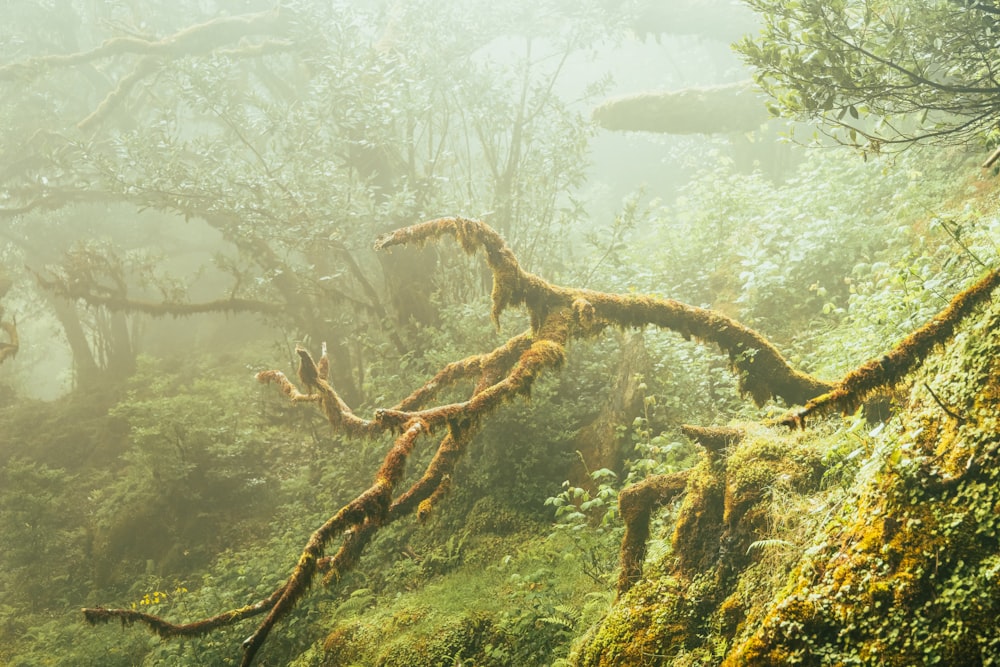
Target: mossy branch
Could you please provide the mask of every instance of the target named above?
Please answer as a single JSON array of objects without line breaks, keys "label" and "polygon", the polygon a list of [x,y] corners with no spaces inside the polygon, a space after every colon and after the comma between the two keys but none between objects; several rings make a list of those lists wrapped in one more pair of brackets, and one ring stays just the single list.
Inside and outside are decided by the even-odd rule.
[{"label": "mossy branch", "polygon": [[672,501],[686,489],[690,470],[685,470],[675,473],[651,476],[621,491],[618,500],[619,509],[625,528],[620,551],[620,571],[617,583],[616,597],[622,596],[637,582],[641,579],[649,535],[652,512],[657,508]]},{"label": "mossy branch", "polygon": [[432,220],[395,231],[380,238],[375,245],[377,250],[399,245],[426,242],[444,235],[454,236],[463,250],[471,254],[482,248],[493,275],[492,316],[496,323],[505,309],[511,306],[523,305],[529,312],[535,330],[549,313],[565,307],[574,314],[576,337],[591,335],[606,326],[637,327],[652,325],[717,345],[727,354],[739,378],[740,389],[759,405],[774,397],[780,397],[790,404],[801,404],[832,389],[832,385],[792,368],[776,348],[759,333],[722,314],[673,300],[640,295],[620,295],[554,285],[522,269],[513,253],[500,236],[485,223],[456,217]]},{"label": "mossy branch", "polygon": [[769,119],[763,99],[750,81],[701,88],[691,88],[675,91],[648,92],[609,99],[593,110],[593,119],[604,129],[619,131],[639,131],[676,134],[709,134],[754,131]]},{"label": "mossy branch", "polygon": [[868,399],[880,391],[897,385],[925,359],[936,346],[944,344],[951,339],[960,323],[980,306],[991,299],[993,293],[1000,284],[1000,270],[991,270],[978,281],[955,296],[945,309],[921,327],[906,337],[886,354],[870,360],[848,373],[828,391],[808,401],[802,408],[791,411],[778,420],[786,426],[803,428],[807,417],[837,411],[847,414],[853,412]]},{"label": "mossy branch", "polygon": [[[655,509],[672,501],[687,490],[691,469],[678,472],[651,476],[620,491],[618,503],[625,529],[620,551],[620,570],[617,586],[616,597],[621,597],[641,578],[649,535],[651,515]],[[683,425],[682,432],[703,447],[708,461],[716,460],[744,437],[744,430],[730,427],[706,427]]]},{"label": "mossy branch", "polygon": [[[467,253],[483,248],[494,277],[492,315],[496,322],[507,307],[523,304],[531,316],[532,328],[491,351],[449,364],[394,407],[376,410],[371,418],[358,417],[328,382],[329,360],[324,349],[318,364],[305,348],[298,348],[300,389],[279,370],[264,371],[257,376],[260,382],[276,384],[293,402],[317,402],[333,428],[344,435],[363,438],[393,433],[394,441],[369,487],[312,533],[288,579],[267,598],[255,604],[187,625],[174,625],[153,616],[120,609],[84,609],[85,617],[93,623],[119,619],[126,624],[142,621],[161,637],[198,634],[266,612],[266,617],[243,644],[242,666],[249,666],[277,623],[289,614],[321,572],[329,584],[355,566],[364,550],[383,525],[415,513],[423,519],[448,491],[456,464],[487,416],[503,404],[529,394],[535,381],[543,371],[561,367],[568,342],[575,338],[591,336],[607,326],[638,327],[651,324],[718,345],[728,353],[743,390],[759,403],[776,396],[815,411],[828,404],[842,406],[845,399],[822,398],[846,387],[855,402],[886,380],[872,380],[863,367],[835,387],[791,368],[777,350],[759,334],[722,315],[671,300],[640,296],[626,296],[559,287],[523,270],[501,237],[484,223],[460,218],[442,218],[399,230],[378,240],[375,248],[432,240],[446,233],[454,236]],[[620,503],[627,528],[622,547],[623,570],[619,582],[620,594],[640,575],[651,510],[686,490],[689,485],[688,472],[652,478],[622,492]],[[951,335],[957,322],[987,297],[1000,278],[994,274],[956,299],[948,310],[906,341],[907,354],[895,351],[886,356],[897,375],[907,372],[935,345]],[[396,495],[409,459],[420,438],[444,430],[430,464],[408,490]],[[737,430],[685,427],[685,432],[704,446],[709,461],[715,461],[740,434]],[[468,400],[427,407],[441,388],[467,379],[477,379]],[[328,545],[339,536],[343,540],[333,557],[326,555]]]},{"label": "mossy branch", "polygon": [[[243,644],[242,665],[250,665],[275,625],[295,607],[319,573],[326,572],[325,583],[333,583],[356,564],[362,552],[383,525],[414,513],[423,520],[447,492],[455,466],[485,417],[505,402],[530,393],[531,387],[542,371],[562,365],[572,319],[567,311],[551,314],[534,333],[518,335],[488,354],[478,355],[449,365],[393,408],[376,410],[372,419],[359,418],[328,383],[329,362],[325,349],[317,364],[304,348],[298,348],[300,389],[283,373],[274,369],[257,374],[260,382],[276,384],[293,402],[317,402],[336,431],[356,437],[370,437],[389,432],[397,435],[370,487],[341,509],[312,534],[289,578],[266,599],[246,608],[225,613],[194,623],[177,626],[157,617],[123,609],[84,609],[85,618],[93,623],[119,618],[125,623],[142,622],[161,637],[200,633],[259,614],[268,614]],[[448,429],[430,463],[416,482],[396,498],[395,491],[403,478],[407,462],[420,437],[440,428]],[[423,407],[442,386],[479,375],[469,400],[427,408]],[[330,542],[342,536],[341,546],[333,556],[324,555]]]},{"label": "mossy branch", "polygon": [[127,609],[85,608],[81,611],[90,624],[107,623],[113,620],[121,621],[123,627],[139,622],[145,624],[155,634],[162,638],[187,637],[200,636],[242,620],[265,613],[271,609],[281,596],[283,590],[279,588],[267,598],[251,605],[225,612],[209,618],[186,624],[174,624],[154,615]]},{"label": "mossy branch", "polygon": [[740,441],[745,435],[743,430],[731,427],[706,427],[684,424],[681,428],[683,434],[703,447],[711,458],[716,458],[724,454],[726,450]]}]

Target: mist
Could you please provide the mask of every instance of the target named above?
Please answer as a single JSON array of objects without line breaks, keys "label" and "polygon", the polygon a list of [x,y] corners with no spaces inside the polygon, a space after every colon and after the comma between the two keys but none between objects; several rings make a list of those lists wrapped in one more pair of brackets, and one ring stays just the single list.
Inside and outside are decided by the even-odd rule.
[{"label": "mist", "polygon": [[[973,65],[943,64],[891,87],[877,83],[909,71],[892,39],[851,50],[863,2],[851,0],[821,16],[848,37],[827,44],[808,4],[685,0],[681,2],[204,0],[40,3],[14,0],[0,15],[0,665],[618,665],[735,664],[759,639],[801,554],[836,541],[824,532],[895,452],[913,406],[939,406],[956,429],[967,424],[957,402],[990,392],[957,371],[964,319],[989,307],[1000,229],[982,151],[996,144],[985,109],[951,91],[988,89]],[[992,14],[978,6],[921,20],[963,36]],[[932,352],[943,371],[920,380],[933,398],[903,399]],[[934,97],[892,99],[923,84]]]}]

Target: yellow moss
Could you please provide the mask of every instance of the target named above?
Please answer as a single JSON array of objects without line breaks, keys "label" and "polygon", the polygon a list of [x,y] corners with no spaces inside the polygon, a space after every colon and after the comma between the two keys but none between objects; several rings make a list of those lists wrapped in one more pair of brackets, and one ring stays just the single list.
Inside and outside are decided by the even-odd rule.
[{"label": "yellow moss", "polygon": [[326,636],[323,644],[324,664],[333,665],[348,665],[358,656],[358,650],[353,641],[359,626],[355,623],[350,624],[338,625]]}]

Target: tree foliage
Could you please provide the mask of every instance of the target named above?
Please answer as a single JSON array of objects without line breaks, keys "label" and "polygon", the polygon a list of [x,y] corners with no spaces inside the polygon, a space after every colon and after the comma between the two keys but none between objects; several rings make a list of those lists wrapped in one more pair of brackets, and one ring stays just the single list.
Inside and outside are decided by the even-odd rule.
[{"label": "tree foliage", "polygon": [[[588,128],[554,89],[569,56],[605,29],[595,8],[568,21],[560,4],[504,6],[412,3],[287,3],[229,3],[207,12],[197,3],[163,8],[76,4],[49,9],[28,3],[10,9],[0,67],[3,127],[0,151],[9,158],[0,177],[4,246],[10,257],[33,272],[12,275],[24,294],[40,288],[74,353],[77,380],[84,382],[104,369],[121,378],[133,370],[144,318],[215,313],[249,314],[287,328],[292,339],[331,339],[334,375],[347,396],[359,400],[373,330],[401,355],[410,326],[433,324],[435,285],[448,282],[434,267],[434,256],[414,251],[396,265],[383,265],[369,252],[369,239],[408,220],[469,206],[494,211],[494,224],[512,239],[525,240],[537,257],[557,257],[548,228],[577,221],[558,196],[580,182]],[[212,256],[196,260],[187,238],[211,238]],[[516,69],[498,64],[488,53],[493,48],[518,60]]]},{"label": "tree foliage", "polygon": [[772,112],[817,122],[838,140],[875,154],[884,149],[903,148],[915,142],[931,142],[941,145],[997,143],[998,58],[996,48],[1000,11],[991,1],[936,0],[932,2],[869,0],[812,1],[747,0],[765,24],[760,36],[744,39],[738,47],[755,70],[756,81],[773,96]]},{"label": "tree foliage", "polygon": [[[816,155],[784,182],[738,171],[706,141],[670,155],[695,175],[665,206],[632,194],[611,223],[586,230],[587,143],[593,131],[581,114],[608,79],[586,86],[565,77],[628,16],[602,1],[274,3],[221,1],[166,8],[152,3],[17,3],[0,29],[0,151],[8,159],[0,173],[0,360],[2,368],[44,379],[53,350],[64,344],[74,357],[76,391],[52,403],[18,400],[14,389],[0,394],[0,662],[99,664],[229,664],[243,641],[242,661],[319,665],[562,664],[575,640],[579,663],[644,662],[653,654],[716,665],[736,639],[769,627],[754,652],[783,657],[784,625],[824,614],[764,615],[800,549],[842,557],[826,529],[834,501],[887,461],[936,495],[983,480],[984,458],[933,450],[935,434],[992,447],[995,436],[970,433],[996,399],[957,385],[923,361],[952,338],[975,353],[992,353],[964,328],[998,288],[996,199],[988,184],[955,179],[955,153],[922,162],[915,151],[892,165]],[[828,93],[877,95],[875,81],[935,76],[878,58],[878,29],[915,30],[916,16],[992,16],[985,3],[772,3],[779,13],[755,47],[804,68],[815,100],[835,58],[815,41],[833,38],[872,83],[864,92],[826,80]],[[965,142],[986,125],[944,131],[960,112],[939,100],[922,121],[899,106],[881,128],[861,117],[867,107],[834,97],[811,108],[844,125],[843,139],[873,151],[906,137]],[[922,413],[913,426],[925,455],[863,435],[916,371]],[[204,344],[199,322],[266,322],[277,345],[241,330],[221,348]],[[700,8],[726,5],[698,0],[676,5],[673,29],[705,33]],[[709,101],[673,128],[719,127],[733,118]],[[818,53],[807,60],[780,25],[782,11]],[[823,21],[871,41],[856,50],[824,33]],[[664,11],[636,1],[642,27],[661,32]],[[146,625],[158,636],[87,627],[86,621]],[[139,351],[177,332],[171,358],[155,359]],[[32,343],[46,324],[58,333],[48,350]],[[744,14],[709,24],[744,32]],[[298,365],[298,377],[276,370],[284,356]],[[440,211],[486,211],[483,222]],[[111,390],[90,391],[94,379],[115,378]],[[884,520],[885,535],[918,535]],[[994,509],[993,495],[983,493],[975,512]],[[867,410],[821,424],[822,414]],[[270,387],[250,388],[248,368]],[[978,358],[972,376],[997,365]],[[781,78],[760,74],[777,93]],[[830,638],[809,632],[809,647]]]},{"label": "tree foliage", "polygon": [[[651,324],[718,345],[729,357],[744,392],[759,404],[778,396],[806,405],[778,421],[782,424],[803,427],[807,416],[830,411],[852,412],[877,391],[894,387],[936,347],[950,340],[960,322],[991,296],[1000,281],[1000,271],[993,271],[961,294],[939,316],[878,359],[871,360],[832,385],[792,369],[772,345],[755,332],[724,316],[671,300],[633,295],[618,295],[560,287],[523,270],[503,239],[480,221],[445,217],[388,233],[376,242],[377,249],[424,242],[449,234],[470,255],[482,248],[493,277],[491,316],[496,324],[506,309],[522,305],[530,315],[531,329],[490,352],[451,363],[395,406],[376,409],[371,420],[357,416],[328,382],[329,362],[325,349],[317,365],[307,350],[299,348],[298,387],[278,370],[258,373],[260,382],[276,384],[294,402],[317,402],[334,430],[356,438],[392,433],[396,436],[370,486],[314,530],[290,576],[265,599],[201,620],[178,625],[146,612],[123,609],[88,608],[82,611],[90,623],[141,622],[163,638],[201,635],[254,616],[267,615],[243,644],[242,665],[250,666],[275,626],[290,614],[321,572],[333,584],[356,565],[362,553],[382,526],[413,513],[424,520],[448,493],[455,466],[488,415],[516,397],[529,395],[540,373],[561,368],[565,360],[565,348],[573,339],[594,337],[609,326],[639,327]],[[628,528],[622,548],[624,567],[618,590],[625,593],[641,567],[651,508],[676,495],[689,483],[686,475],[653,478],[623,497]],[[423,474],[400,494],[408,461],[422,438],[446,431]],[[468,400],[429,406],[443,388],[469,378],[476,382]],[[695,428],[694,435],[714,457],[735,438],[729,428],[720,433]],[[698,552],[680,551],[678,556],[689,565],[698,561]],[[340,548],[331,556],[325,556],[328,544],[342,537]],[[701,530],[717,530],[698,515]]]}]

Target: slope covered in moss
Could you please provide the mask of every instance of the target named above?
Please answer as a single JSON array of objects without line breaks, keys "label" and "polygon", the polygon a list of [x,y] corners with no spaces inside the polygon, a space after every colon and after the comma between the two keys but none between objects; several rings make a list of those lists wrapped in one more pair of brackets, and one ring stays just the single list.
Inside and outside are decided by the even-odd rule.
[{"label": "slope covered in moss", "polygon": [[995,300],[985,313],[966,324],[950,343],[929,357],[900,396],[895,415],[885,424],[871,425],[858,418],[804,433],[756,428],[726,456],[702,460],[676,512],[670,550],[648,568],[646,574],[577,645],[574,656],[578,665],[845,665],[990,665],[1000,653],[1000,630],[994,622],[1000,612],[1000,473],[997,468],[1000,439],[1000,309]]}]

